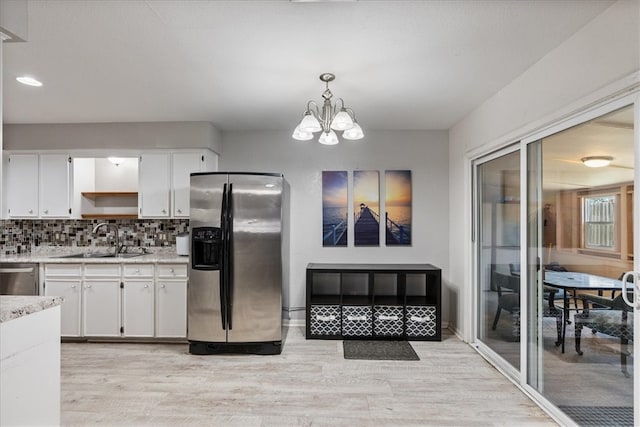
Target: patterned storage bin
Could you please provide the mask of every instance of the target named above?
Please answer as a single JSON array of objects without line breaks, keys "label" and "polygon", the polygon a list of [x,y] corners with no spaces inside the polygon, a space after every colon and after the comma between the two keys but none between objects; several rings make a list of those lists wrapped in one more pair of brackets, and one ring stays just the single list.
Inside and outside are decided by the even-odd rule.
[{"label": "patterned storage bin", "polygon": [[406,306],[406,335],[409,337],[435,337],[437,334],[437,327],[436,323],[437,319],[435,306]]},{"label": "patterned storage bin", "polygon": [[374,335],[381,336],[399,336],[403,335],[403,322],[404,324],[403,310],[403,306],[390,306],[376,305],[374,308]]},{"label": "patterned storage bin", "polygon": [[339,305],[311,305],[310,320],[310,331],[311,335],[326,336],[339,336],[341,333],[341,311]]},{"label": "patterned storage bin", "polygon": [[342,336],[372,336],[372,311],[371,306],[342,306]]}]

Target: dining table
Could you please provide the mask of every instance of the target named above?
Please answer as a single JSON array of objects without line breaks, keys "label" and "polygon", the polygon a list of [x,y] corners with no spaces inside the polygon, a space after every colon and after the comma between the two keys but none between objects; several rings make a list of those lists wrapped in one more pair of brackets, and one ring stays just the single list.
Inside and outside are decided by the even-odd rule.
[{"label": "dining table", "polygon": [[566,326],[569,319],[571,297],[576,298],[577,293],[583,291],[594,291],[598,292],[613,291],[622,291],[623,285],[622,281],[615,279],[605,277],[587,273],[567,271],[567,272],[544,270],[544,284],[564,291],[563,294],[563,307],[564,317],[561,340],[561,350],[563,354],[565,350],[565,344]]}]

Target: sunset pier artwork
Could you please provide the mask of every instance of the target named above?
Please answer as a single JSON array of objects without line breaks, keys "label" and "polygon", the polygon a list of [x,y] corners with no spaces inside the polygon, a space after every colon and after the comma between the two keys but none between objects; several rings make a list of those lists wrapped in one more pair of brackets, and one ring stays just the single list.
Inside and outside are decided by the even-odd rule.
[{"label": "sunset pier artwork", "polygon": [[380,176],[379,171],[369,170],[358,170],[353,172],[353,195],[354,231],[354,246],[380,246],[380,231],[379,204],[380,200],[379,189]]},{"label": "sunset pier artwork", "polygon": [[384,204],[380,204],[380,171],[353,171],[353,220],[351,224],[348,202],[348,173],[344,171],[322,171],[322,212],[323,220],[322,243],[323,247],[349,247],[349,227],[353,227],[353,246],[358,247],[368,246],[373,247],[380,246],[381,224],[384,228],[385,246],[408,246],[412,244],[412,203],[411,170],[385,170],[385,197]]},{"label": "sunset pier artwork", "polygon": [[322,245],[325,247],[339,246],[346,247],[348,244],[348,175],[346,171],[322,171],[322,220],[323,224],[322,239]]},{"label": "sunset pier artwork", "polygon": [[[361,211],[355,215],[354,223],[355,246],[377,246],[379,243],[379,239],[380,219],[379,214],[365,205],[366,206],[361,206]],[[388,215],[387,218],[385,230],[387,242],[392,241],[396,244],[400,244],[400,242],[394,235],[389,224],[393,224],[397,227],[396,223],[388,219]],[[399,233],[402,235],[406,237],[406,233]]]},{"label": "sunset pier artwork", "polygon": [[386,246],[408,246],[412,244],[412,235],[411,231],[412,217],[412,194],[411,171],[407,170],[386,170],[385,175],[385,228],[387,231]]},{"label": "sunset pier artwork", "polygon": [[345,217],[344,220],[336,224],[327,224],[323,226],[323,246],[347,246],[347,217]]}]

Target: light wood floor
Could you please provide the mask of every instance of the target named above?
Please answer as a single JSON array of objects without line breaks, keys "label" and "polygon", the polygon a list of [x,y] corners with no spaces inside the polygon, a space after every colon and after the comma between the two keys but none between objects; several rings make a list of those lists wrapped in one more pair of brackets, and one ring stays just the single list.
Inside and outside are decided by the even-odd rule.
[{"label": "light wood floor", "polygon": [[155,425],[252,426],[403,426],[451,425],[486,426],[556,425],[548,416],[474,351],[451,334],[444,334],[442,342],[412,342],[421,361],[377,361],[343,360],[342,341],[305,340],[303,328],[289,328],[283,352],[280,356],[226,355],[222,356],[196,356],[188,354],[186,345],[165,344],[67,343],[62,344],[62,425]]}]

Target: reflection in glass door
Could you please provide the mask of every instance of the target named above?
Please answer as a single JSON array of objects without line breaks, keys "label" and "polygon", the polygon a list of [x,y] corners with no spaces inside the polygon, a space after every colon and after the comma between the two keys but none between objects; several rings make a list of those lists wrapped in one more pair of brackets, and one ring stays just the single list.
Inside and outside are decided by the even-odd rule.
[{"label": "reflection in glass door", "polygon": [[520,369],[520,210],[520,153],[512,149],[510,153],[504,154],[479,163],[476,168],[478,229],[477,248],[478,265],[477,292],[477,337],[479,341],[502,358],[515,369]]},{"label": "reflection in glass door", "polygon": [[634,425],[634,378],[636,374],[634,352],[634,310],[623,302],[621,277],[624,273],[634,269],[634,212],[634,131],[634,109],[630,106],[603,115],[531,143],[527,147],[528,190],[527,195],[527,298],[527,383],[579,425]]}]

